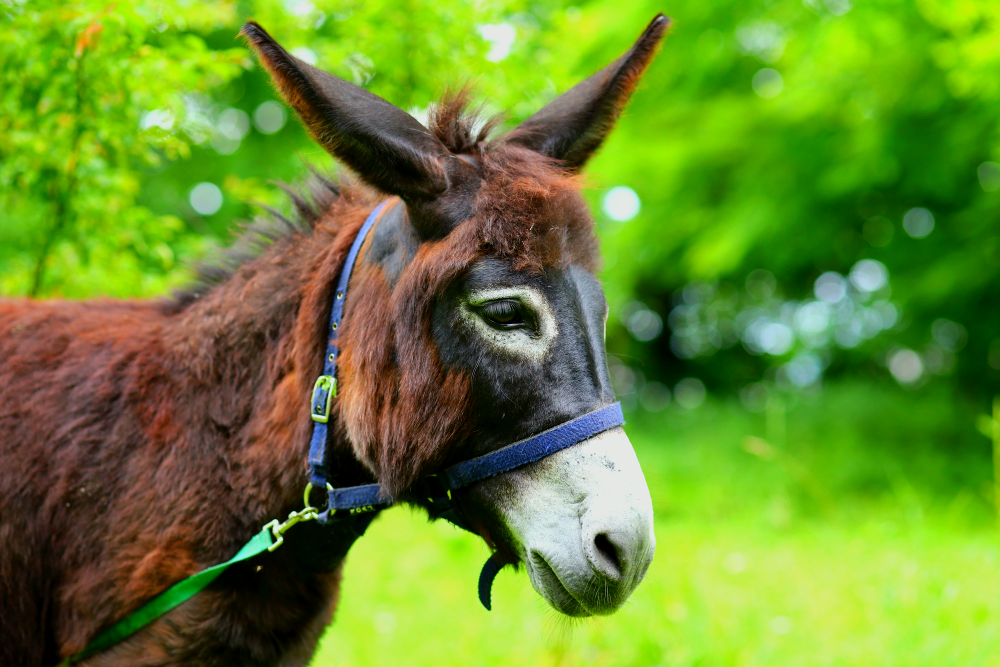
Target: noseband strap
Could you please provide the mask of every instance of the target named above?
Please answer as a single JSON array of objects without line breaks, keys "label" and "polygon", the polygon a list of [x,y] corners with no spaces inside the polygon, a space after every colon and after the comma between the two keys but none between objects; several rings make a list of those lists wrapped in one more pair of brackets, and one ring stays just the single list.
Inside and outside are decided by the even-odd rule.
[{"label": "noseband strap", "polygon": [[543,432],[479,457],[453,465],[440,474],[448,490],[458,489],[536,461],[611,429],[625,424],[620,403],[610,405],[563,423]]},{"label": "noseband strap", "polygon": [[[309,490],[314,488],[327,490],[327,509],[315,517],[323,524],[352,519],[355,534],[361,535],[376,513],[395,502],[378,483],[334,489],[328,482],[327,448],[331,407],[338,390],[336,373],[339,356],[339,339],[349,281],[363,243],[389,202],[383,202],[374,209],[361,227],[350,248],[338,278],[333,296],[323,372],[316,380],[310,404],[313,426],[308,459],[310,479],[305,503],[309,505]],[[453,465],[441,472],[418,480],[412,489],[418,500],[426,502],[433,518],[443,518],[463,529],[475,532],[453,501],[451,492],[542,459],[625,423],[620,404],[616,402],[484,455]],[[503,562],[495,555],[487,561],[479,580],[479,597],[485,607],[490,610],[490,587]]]}]

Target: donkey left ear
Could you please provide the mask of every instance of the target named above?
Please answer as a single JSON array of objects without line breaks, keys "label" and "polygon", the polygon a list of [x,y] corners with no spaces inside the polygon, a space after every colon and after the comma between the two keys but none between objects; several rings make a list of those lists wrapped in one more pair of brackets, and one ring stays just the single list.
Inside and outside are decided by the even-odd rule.
[{"label": "donkey left ear", "polygon": [[397,107],[357,86],[322,71],[289,54],[257,23],[248,20],[241,32],[257,53],[262,64],[266,67],[283,98],[294,108],[311,134],[326,150],[345,163],[365,181],[386,193],[398,195],[409,201],[426,201],[441,194],[449,187],[449,178],[445,168],[448,152],[445,146],[414,118]]},{"label": "donkey left ear", "polygon": [[660,13],[655,17],[630,50],[614,62],[561,95],[523,122],[507,136],[507,141],[521,145],[563,162],[571,171],[578,171],[599,147],[609,133],[635,88],[639,78],[651,61],[662,38],[670,23],[670,19]]}]

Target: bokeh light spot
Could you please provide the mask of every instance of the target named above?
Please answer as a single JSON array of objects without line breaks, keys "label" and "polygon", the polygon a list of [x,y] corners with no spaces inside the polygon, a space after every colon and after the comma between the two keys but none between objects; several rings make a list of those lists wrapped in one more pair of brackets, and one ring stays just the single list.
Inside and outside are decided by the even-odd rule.
[{"label": "bokeh light spot", "polygon": [[769,322],[760,327],[758,335],[758,342],[761,348],[770,355],[777,356],[785,354],[791,347],[794,341],[794,337],[790,328],[783,323],[775,322]]},{"label": "bokeh light spot", "polygon": [[831,308],[827,303],[818,301],[810,301],[799,306],[795,313],[794,322],[797,329],[803,334],[807,336],[819,334],[827,330],[830,324],[830,314]]},{"label": "bokeh light spot", "polygon": [[784,32],[780,25],[772,21],[757,21],[752,23],[738,27],[736,31],[736,38],[740,49],[743,53],[755,56],[768,63],[772,63],[778,60],[784,52],[785,46]]},{"label": "bokeh light spot", "polygon": [[255,126],[261,133],[270,135],[279,132],[284,126],[287,119],[287,114],[284,106],[273,100],[262,102],[255,110],[253,116],[253,121]]},{"label": "bokeh light spot", "polygon": [[490,48],[485,57],[489,62],[500,62],[508,56],[516,39],[516,30],[511,24],[506,23],[481,25],[479,28],[479,33],[484,40],[489,43]]},{"label": "bokeh light spot", "polygon": [[873,308],[879,315],[881,319],[883,329],[889,329],[896,325],[899,321],[899,310],[893,303],[886,301],[881,301],[873,304]]},{"label": "bokeh light spot", "polygon": [[657,381],[648,381],[640,393],[640,403],[645,410],[652,412],[657,412],[661,411],[667,407],[671,400],[671,394],[669,388]]},{"label": "bokeh light spot", "polygon": [[865,259],[856,263],[850,272],[850,281],[859,291],[866,292],[875,292],[883,288],[888,282],[888,271],[884,264],[876,260],[870,259]]},{"label": "bokeh light spot", "polygon": [[924,372],[924,366],[919,354],[912,350],[903,348],[895,351],[890,354],[888,360],[888,366],[891,373],[898,382],[904,385],[911,385],[920,380]]},{"label": "bokeh light spot", "polygon": [[704,401],[706,397],[706,390],[704,384],[696,378],[684,378],[677,383],[674,390],[674,396],[676,401],[682,408],[689,409],[694,409],[700,406]]},{"label": "bokeh light spot", "polygon": [[166,109],[155,109],[145,113],[142,117],[140,123],[140,128],[145,130],[153,127],[157,127],[163,130],[169,131],[173,128],[175,120],[172,112]]},{"label": "bokeh light spot", "polygon": [[632,188],[625,186],[618,186],[609,190],[604,196],[602,203],[602,207],[607,216],[613,220],[623,222],[633,219],[639,212],[641,208],[640,198]]},{"label": "bokeh light spot", "polygon": [[790,361],[783,365],[781,371],[783,376],[794,385],[801,388],[812,386],[818,382],[822,375],[823,365],[819,357],[813,353],[803,353],[797,355]]},{"label": "bokeh light spot", "polygon": [[782,75],[777,70],[770,68],[763,68],[754,74],[752,82],[752,86],[755,93],[759,96],[765,99],[771,99],[776,97],[782,92],[784,84]]},{"label": "bokeh light spot", "polygon": [[247,134],[250,128],[250,119],[247,113],[240,109],[236,108],[228,108],[219,116],[218,131],[230,139],[240,140]]},{"label": "bokeh light spot", "polygon": [[935,223],[933,214],[928,209],[918,207],[910,209],[904,216],[903,221],[903,227],[907,234],[916,239],[920,239],[924,238],[930,234],[934,228]]},{"label": "bokeh light spot", "polygon": [[398,624],[395,614],[389,611],[379,611],[374,616],[374,624],[376,631],[380,634],[391,634],[396,628]]},{"label": "bokeh light spot", "polygon": [[221,208],[223,201],[223,195],[219,187],[210,182],[200,182],[191,189],[189,197],[189,203],[196,212],[202,215],[211,215],[217,212]]},{"label": "bokeh light spot", "polygon": [[944,318],[939,318],[932,323],[931,330],[933,339],[944,349],[953,352],[960,350],[964,346],[967,341],[968,336],[965,327],[958,323]]},{"label": "bokeh light spot", "polygon": [[853,6],[853,2],[850,0],[825,0],[825,4],[828,11],[835,16],[842,16],[849,12]]},{"label": "bokeh light spot", "polygon": [[647,308],[642,308],[631,314],[626,322],[626,326],[633,337],[640,342],[647,342],[652,340],[659,336],[663,329],[662,319],[657,313]]},{"label": "bokeh light spot", "polygon": [[994,192],[1000,189],[1000,164],[990,161],[981,163],[977,170],[978,179],[983,190],[987,192]]},{"label": "bokeh light spot", "polygon": [[846,287],[846,282],[843,277],[837,272],[829,271],[820,275],[815,282],[814,287],[814,292],[817,298],[828,303],[836,303],[845,297],[847,292]]},{"label": "bokeh light spot", "polygon": [[315,10],[315,6],[311,0],[283,0],[283,4],[289,13],[295,16],[302,17],[307,16]]},{"label": "bokeh light spot", "polygon": [[290,51],[291,54],[310,65],[315,65],[317,61],[317,54],[311,49],[307,47],[296,47]]},{"label": "bokeh light spot", "polygon": [[250,116],[245,112],[236,108],[228,108],[220,114],[211,142],[214,149],[220,154],[227,155],[234,153],[239,147],[244,136],[250,131]]}]

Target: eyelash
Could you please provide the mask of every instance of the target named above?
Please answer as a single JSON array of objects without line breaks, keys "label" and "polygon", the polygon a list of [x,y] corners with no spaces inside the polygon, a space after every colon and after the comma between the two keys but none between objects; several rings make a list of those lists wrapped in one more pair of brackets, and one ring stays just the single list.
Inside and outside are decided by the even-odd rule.
[{"label": "eyelash", "polygon": [[479,308],[480,315],[491,325],[501,329],[527,328],[532,326],[531,317],[522,303],[514,299],[500,299],[482,304]]}]

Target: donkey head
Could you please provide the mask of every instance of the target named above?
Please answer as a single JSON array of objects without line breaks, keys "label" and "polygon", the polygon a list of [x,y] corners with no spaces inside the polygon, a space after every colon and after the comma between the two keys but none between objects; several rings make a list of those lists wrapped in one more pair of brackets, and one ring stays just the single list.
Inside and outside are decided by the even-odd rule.
[{"label": "donkey head", "polygon": [[[577,174],[607,135],[652,57],[669,21],[658,15],[626,54],[550,103],[502,138],[489,139],[492,123],[481,124],[463,112],[464,95],[453,96],[433,111],[429,129],[390,103],[293,57],[251,21],[242,29],[286,101],[294,108],[313,137],[368,185],[399,199],[386,208],[366,243],[352,279],[340,343],[341,394],[334,409],[340,438],[391,495],[406,499],[416,480],[453,463],[483,454],[614,402],[603,339],[608,307],[596,277],[598,258],[592,220],[580,192]],[[654,553],[651,500],[636,457],[626,434],[618,427],[537,462],[479,483],[456,494],[455,502],[484,539],[509,564],[523,563],[536,590],[560,611],[575,616],[610,613],[619,607],[643,578]]]}]

